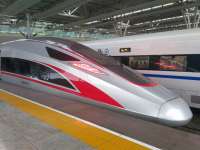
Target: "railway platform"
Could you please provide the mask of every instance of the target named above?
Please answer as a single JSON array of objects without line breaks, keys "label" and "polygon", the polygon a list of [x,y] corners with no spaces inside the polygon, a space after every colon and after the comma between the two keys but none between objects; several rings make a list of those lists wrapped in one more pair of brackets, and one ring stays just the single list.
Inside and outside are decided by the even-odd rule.
[{"label": "railway platform", "polygon": [[57,129],[45,123],[40,121],[24,112],[23,112],[8,104],[0,100],[0,150],[65,150],[92,150],[92,148],[88,145],[87,145],[80,141],[63,133]]},{"label": "railway platform", "polygon": [[[81,147],[91,149],[119,149],[123,150],[134,149],[138,150],[147,149],[179,150],[200,150],[200,135],[195,134],[158,124],[142,120],[126,114],[85,103],[82,103],[78,101],[71,101],[61,96],[28,89],[0,81],[0,101],[5,105],[9,104],[9,107],[17,108],[22,113],[24,112],[31,117],[35,118],[35,120],[41,122],[41,124],[45,124],[54,130],[56,130],[61,136],[65,136],[74,140],[74,142],[78,142]],[[40,130],[45,131],[43,128]]]}]

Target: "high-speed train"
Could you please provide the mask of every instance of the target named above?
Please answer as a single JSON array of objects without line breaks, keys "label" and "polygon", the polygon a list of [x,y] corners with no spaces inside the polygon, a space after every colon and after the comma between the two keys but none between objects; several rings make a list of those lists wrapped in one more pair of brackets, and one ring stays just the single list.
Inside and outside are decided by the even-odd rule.
[{"label": "high-speed train", "polygon": [[37,90],[52,92],[66,96],[66,98],[97,104],[131,113],[143,117],[154,120],[173,126],[181,126],[187,124],[191,119],[193,115],[188,105],[179,97],[160,85],[151,81],[128,67],[122,65],[114,59],[100,54],[89,48],[78,43],[64,39],[49,37],[42,37],[40,38],[18,40],[0,44],[1,73],[0,77],[2,81],[9,82],[29,88]]},{"label": "high-speed train", "polygon": [[123,64],[125,64],[132,68],[137,70],[145,76],[175,92],[177,94],[181,96],[191,107],[200,108],[200,29],[191,29],[189,30],[185,30],[162,32],[158,33],[146,34],[137,35],[124,37],[111,39],[112,40],[101,40],[97,41],[85,42],[84,44],[94,49],[102,52],[106,54],[111,56],[120,57]]}]

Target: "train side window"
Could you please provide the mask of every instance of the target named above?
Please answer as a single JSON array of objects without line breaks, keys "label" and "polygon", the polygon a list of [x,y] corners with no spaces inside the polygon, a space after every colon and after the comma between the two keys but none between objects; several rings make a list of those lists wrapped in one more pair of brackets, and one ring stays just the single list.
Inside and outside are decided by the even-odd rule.
[{"label": "train side window", "polygon": [[49,47],[46,47],[47,53],[48,51],[49,56],[55,59],[63,61],[79,61],[79,60],[71,56],[59,51]]},{"label": "train side window", "polygon": [[174,66],[175,64],[175,70],[178,71],[184,71],[182,72],[186,71],[187,67],[187,56],[174,56],[173,62],[172,62]]},{"label": "train side window", "polygon": [[29,75],[30,73],[30,67],[29,63],[24,60],[16,58],[4,57],[2,57],[2,70],[5,71],[13,73],[21,74],[22,75]]},{"label": "train side window", "polygon": [[30,62],[22,59],[16,59],[15,63],[16,67],[16,73],[18,73],[25,76],[31,76],[30,66]]},{"label": "train side window", "polygon": [[119,58],[115,57],[112,58],[115,58],[117,61],[117,59],[123,64],[128,66],[129,64],[129,57],[125,56],[123,56]]},{"label": "train side window", "polygon": [[3,57],[1,59],[1,69],[2,71],[6,71],[6,59],[7,58]]},{"label": "train side window", "polygon": [[66,87],[71,89],[75,89],[74,88],[64,77],[63,78],[60,74],[53,70],[48,67],[42,65],[31,61],[20,59],[16,58],[2,57],[1,61],[2,65],[1,67],[2,71],[5,71],[18,74],[36,79],[41,80],[48,82]]},{"label": "train side window", "polygon": [[[200,58],[200,54],[197,59],[197,55],[193,56],[189,56],[191,57],[187,60],[187,56],[181,55],[165,55],[163,56],[155,55],[153,56],[133,56],[129,57],[129,64],[128,64],[131,68],[141,70],[150,70],[169,71],[182,71],[184,72],[190,69],[190,71],[193,67],[193,71],[198,70],[200,71],[200,67],[198,67],[197,63],[198,58]],[[187,62],[189,59],[190,61],[188,68],[187,70]]]},{"label": "train side window", "polygon": [[158,64],[160,68],[160,70],[167,71],[186,71],[186,67],[187,63],[186,56],[178,56],[175,55],[171,56],[161,56],[160,58],[160,62],[159,60]]},{"label": "train side window", "polygon": [[16,69],[15,70],[14,59],[13,58],[3,57],[2,57],[1,61],[2,67],[2,71],[7,71],[8,72],[15,73]]},{"label": "train side window", "polygon": [[53,70],[48,67],[44,66],[40,64],[34,63],[36,62],[31,62],[31,74],[33,78],[36,78],[40,80],[48,82],[59,85],[72,89],[74,89],[74,87],[63,77],[58,73],[57,72]]},{"label": "train side window", "polygon": [[160,62],[160,56],[149,56],[149,70],[160,70],[160,64],[159,66]]},{"label": "train side window", "polygon": [[133,57],[129,57],[129,66],[132,68],[141,70],[145,70],[149,69],[149,56],[137,56]]},{"label": "train side window", "polygon": [[200,54],[196,54],[192,55],[188,55],[187,58],[187,71],[190,72],[200,72],[200,67],[199,62],[200,58]]}]

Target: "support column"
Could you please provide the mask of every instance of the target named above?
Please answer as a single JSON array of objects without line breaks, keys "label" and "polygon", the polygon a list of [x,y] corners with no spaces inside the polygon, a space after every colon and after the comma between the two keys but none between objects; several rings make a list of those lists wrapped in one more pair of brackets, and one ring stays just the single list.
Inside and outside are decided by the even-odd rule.
[{"label": "support column", "polygon": [[26,38],[31,38],[32,36],[31,23],[31,18],[29,13],[27,13],[26,15],[27,23],[26,29],[27,27],[26,32],[28,32],[24,35],[26,35]]}]

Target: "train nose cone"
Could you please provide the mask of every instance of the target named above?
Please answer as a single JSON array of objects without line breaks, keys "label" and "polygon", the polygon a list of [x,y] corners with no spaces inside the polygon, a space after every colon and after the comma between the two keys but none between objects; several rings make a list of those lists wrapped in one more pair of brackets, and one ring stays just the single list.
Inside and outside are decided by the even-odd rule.
[{"label": "train nose cone", "polygon": [[185,125],[190,122],[191,118],[192,120],[193,115],[188,105],[183,99],[179,98],[172,100],[167,102],[162,105],[158,116],[161,122],[167,124],[171,126],[181,126]]}]

